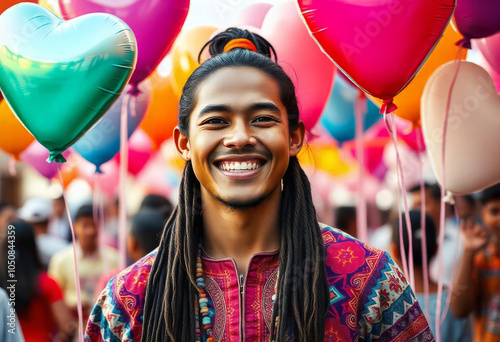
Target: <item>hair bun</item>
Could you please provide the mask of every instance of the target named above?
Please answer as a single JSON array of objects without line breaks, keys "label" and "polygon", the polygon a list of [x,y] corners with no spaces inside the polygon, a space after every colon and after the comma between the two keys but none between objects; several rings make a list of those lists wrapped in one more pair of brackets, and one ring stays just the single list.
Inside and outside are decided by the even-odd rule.
[{"label": "hair bun", "polygon": [[276,53],[272,45],[264,38],[258,34],[247,31],[249,30],[231,27],[215,36],[204,45],[201,50],[198,57],[198,61],[201,61],[201,56],[206,47],[208,46],[211,57],[224,53],[237,48],[247,49],[263,55],[271,59],[274,54],[274,60],[277,61]]}]

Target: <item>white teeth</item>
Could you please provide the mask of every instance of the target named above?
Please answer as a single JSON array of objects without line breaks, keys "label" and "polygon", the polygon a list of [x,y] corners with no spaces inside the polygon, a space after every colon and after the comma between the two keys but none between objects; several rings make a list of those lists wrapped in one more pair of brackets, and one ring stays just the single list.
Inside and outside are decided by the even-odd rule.
[{"label": "white teeth", "polygon": [[260,168],[261,164],[256,162],[252,163],[248,162],[232,162],[230,163],[226,162],[222,162],[219,166],[220,169],[227,171],[239,171],[254,170]]}]

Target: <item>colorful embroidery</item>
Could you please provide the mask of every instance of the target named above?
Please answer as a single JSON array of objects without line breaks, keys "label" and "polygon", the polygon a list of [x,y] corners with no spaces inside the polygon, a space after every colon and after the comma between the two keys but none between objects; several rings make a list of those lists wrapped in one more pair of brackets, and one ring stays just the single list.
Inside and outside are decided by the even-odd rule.
[{"label": "colorful embroidery", "polygon": [[[423,341],[433,341],[432,334],[413,293],[400,270],[386,253],[366,245],[344,233],[329,227],[322,227],[326,253],[326,265],[330,296],[330,306],[325,322],[325,341]],[[211,311],[215,312],[213,333],[216,341],[229,342],[240,341],[242,332],[244,341],[258,342],[263,341],[269,332],[272,303],[271,297],[274,292],[278,258],[277,253],[261,253],[252,258],[247,276],[243,303],[239,302],[238,274],[231,259],[213,260],[203,260],[207,294]],[[89,319],[85,341],[139,341],[142,331],[142,306],[147,279],[157,252],[153,252],[112,279],[101,295]],[[241,323],[244,331],[240,332],[239,315],[240,303],[245,311],[245,321]],[[288,341],[293,341],[293,332],[290,328]]]}]

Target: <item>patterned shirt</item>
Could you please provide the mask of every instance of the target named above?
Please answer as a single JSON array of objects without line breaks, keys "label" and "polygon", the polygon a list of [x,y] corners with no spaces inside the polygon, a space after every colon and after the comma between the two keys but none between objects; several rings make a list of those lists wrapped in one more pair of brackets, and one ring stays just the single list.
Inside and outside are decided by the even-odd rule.
[{"label": "patterned shirt", "polygon": [[474,261],[476,273],[474,276],[478,283],[479,295],[478,302],[479,304],[476,311],[474,329],[475,340],[483,342],[500,342],[500,253],[496,251],[493,245],[489,245],[486,249],[480,252],[475,256]]},{"label": "patterned shirt", "polygon": [[[388,254],[363,243],[338,230],[323,225],[322,234],[326,252],[326,266],[330,295],[330,305],[325,322],[325,341],[434,341],[431,331],[413,293],[401,271]],[[258,253],[251,258],[244,282],[242,300],[240,304],[239,276],[233,259],[212,259],[203,255],[205,286],[213,323],[213,334],[215,341],[234,342],[241,340],[255,342],[264,341],[269,333],[272,315],[272,299],[277,279],[278,251],[269,253]],[[113,278],[101,294],[89,318],[85,341],[140,341],[142,335],[143,307],[147,280],[156,255],[154,251]],[[243,311],[244,321],[240,323],[240,307]],[[294,340],[293,332],[289,332],[289,342]]]}]

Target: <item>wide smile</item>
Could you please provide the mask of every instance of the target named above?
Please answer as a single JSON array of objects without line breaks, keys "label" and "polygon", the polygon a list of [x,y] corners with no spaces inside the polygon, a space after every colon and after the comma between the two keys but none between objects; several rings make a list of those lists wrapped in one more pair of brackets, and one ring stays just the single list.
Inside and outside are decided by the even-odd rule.
[{"label": "wide smile", "polygon": [[238,179],[246,179],[251,178],[255,176],[261,172],[262,168],[268,161],[258,158],[238,158],[237,160],[233,159],[224,159],[215,161],[214,164],[222,174],[231,178]]}]

